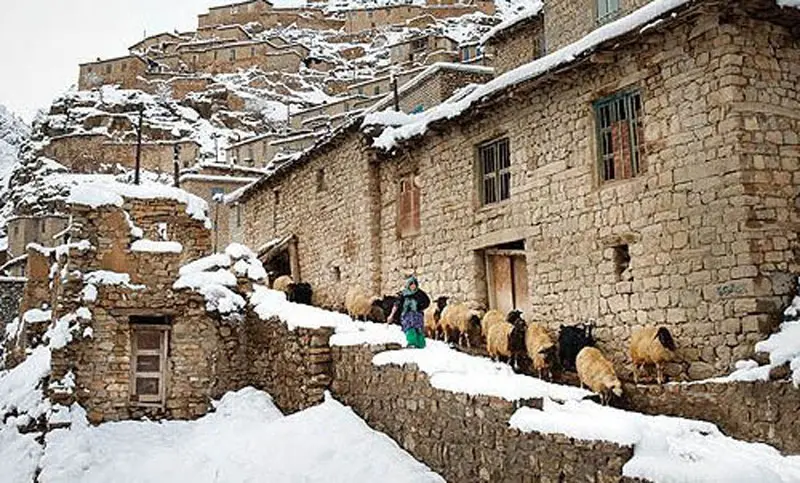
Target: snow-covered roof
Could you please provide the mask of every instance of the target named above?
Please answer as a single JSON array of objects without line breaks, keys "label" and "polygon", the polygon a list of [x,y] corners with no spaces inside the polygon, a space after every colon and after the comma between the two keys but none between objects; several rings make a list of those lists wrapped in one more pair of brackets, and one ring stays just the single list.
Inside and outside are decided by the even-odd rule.
[{"label": "snow-covered roof", "polygon": [[225,183],[246,184],[254,181],[258,178],[239,177],[220,175],[189,174],[188,174],[180,175],[180,182],[182,183],[188,181],[205,181],[219,183]]},{"label": "snow-covered roof", "polygon": [[93,65],[119,61],[124,60],[138,60],[147,65],[148,60],[137,54],[128,54],[122,56],[106,59],[98,59],[94,61],[80,63],[79,66]]},{"label": "snow-covered roof", "polygon": [[[409,81],[398,88],[398,97],[402,95],[418,86],[423,82],[441,71],[453,71],[467,73],[480,74],[490,76],[494,75],[495,68],[476,65],[455,63],[437,62],[427,68]],[[392,101],[395,96],[391,93],[385,96],[366,111],[366,113],[376,112],[381,109],[387,107]]]},{"label": "snow-covered roof", "polygon": [[516,15],[505,20],[488,31],[480,40],[480,44],[484,44],[496,35],[515,26],[528,20],[534,19],[542,12],[543,6],[543,0],[534,0],[532,3]]}]

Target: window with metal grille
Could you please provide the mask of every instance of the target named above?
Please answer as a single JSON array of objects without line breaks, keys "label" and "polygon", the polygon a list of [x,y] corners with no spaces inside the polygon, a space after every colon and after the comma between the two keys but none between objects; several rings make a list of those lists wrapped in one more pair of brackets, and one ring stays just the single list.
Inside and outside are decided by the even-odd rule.
[{"label": "window with metal grille", "polygon": [[420,229],[420,190],[414,181],[414,176],[408,176],[400,180],[400,186],[397,229],[400,237],[412,236],[418,234]]},{"label": "window with metal grille", "polygon": [[616,18],[619,12],[619,0],[597,0],[597,20],[598,24],[604,24]]},{"label": "window with metal grille", "polygon": [[601,100],[595,103],[595,111],[597,131],[600,178],[601,182],[631,178],[639,175],[642,169],[641,155],[642,151],[641,99],[639,91],[626,91]]},{"label": "window with metal grille", "polygon": [[132,327],[132,355],[131,400],[141,404],[164,404],[166,392],[165,381],[169,328],[166,317],[131,317]]},{"label": "window with metal grille", "polygon": [[508,137],[479,146],[479,166],[481,185],[481,204],[486,205],[509,199],[511,192],[511,180],[510,163],[509,142]]}]

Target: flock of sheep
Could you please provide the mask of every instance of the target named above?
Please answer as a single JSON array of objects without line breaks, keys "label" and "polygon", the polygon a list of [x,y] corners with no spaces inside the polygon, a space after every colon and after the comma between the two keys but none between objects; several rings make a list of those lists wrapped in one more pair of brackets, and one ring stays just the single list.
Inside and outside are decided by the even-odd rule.
[{"label": "flock of sheep", "polygon": [[[554,368],[577,372],[581,384],[599,395],[602,403],[607,404],[612,397],[622,397],[622,385],[611,363],[595,345],[591,323],[560,327],[556,342],[543,324],[525,321],[520,311],[514,310],[506,314],[498,310],[486,310],[482,305],[474,302],[449,303],[448,297],[438,297],[424,312],[425,336],[467,348],[484,344],[489,355],[493,360],[507,362],[517,369],[527,360],[540,378],[552,380]],[[631,333],[630,354],[633,367],[634,382],[638,383],[640,371],[648,365],[655,365],[658,384],[664,383],[663,364],[675,358],[676,346],[669,329],[663,327],[646,326]],[[345,296],[344,305],[348,314],[355,319],[382,322],[397,323],[397,320],[387,320],[398,300],[396,296],[374,297],[357,286],[349,288]],[[311,287],[299,287],[287,276],[277,278],[272,288],[284,291],[291,298],[297,298],[295,292],[302,292],[303,303],[310,303]]]}]

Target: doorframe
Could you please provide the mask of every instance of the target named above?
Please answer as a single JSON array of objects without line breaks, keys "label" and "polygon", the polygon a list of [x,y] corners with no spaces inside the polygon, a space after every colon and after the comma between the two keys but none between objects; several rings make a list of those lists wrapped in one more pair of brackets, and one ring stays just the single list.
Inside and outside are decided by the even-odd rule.
[{"label": "doorframe", "polygon": [[509,250],[488,248],[483,250],[483,255],[486,273],[486,277],[488,306],[490,308],[496,307],[496,293],[494,279],[494,272],[490,263],[490,256],[501,256],[508,257],[511,264],[510,274],[511,272],[512,296],[512,305],[518,308],[516,298],[514,274],[513,257],[518,256],[523,257],[527,266],[527,261],[526,250]]}]

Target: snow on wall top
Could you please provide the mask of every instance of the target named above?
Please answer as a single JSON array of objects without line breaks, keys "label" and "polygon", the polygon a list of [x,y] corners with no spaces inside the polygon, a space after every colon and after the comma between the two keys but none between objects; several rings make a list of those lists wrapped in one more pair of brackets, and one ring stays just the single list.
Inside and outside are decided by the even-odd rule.
[{"label": "snow on wall top", "polygon": [[186,212],[191,218],[204,222],[205,226],[210,229],[212,225],[207,215],[208,206],[205,200],[199,197],[180,189],[151,182],[145,182],[139,185],[127,184],[102,178],[88,177],[87,183],[79,184],[73,188],[66,200],[67,203],[89,206],[94,208],[110,205],[121,207],[126,199],[167,199],[179,202],[186,206]]},{"label": "snow on wall top", "polygon": [[538,16],[541,12],[543,8],[543,0],[534,0],[530,5],[526,5],[524,9],[513,16],[505,20],[488,31],[480,40],[480,44],[485,44],[490,39],[499,33],[516,25],[528,19]]},{"label": "snow on wall top", "polygon": [[437,121],[458,117],[475,104],[488,97],[515,85],[535,78],[560,66],[567,64],[588,53],[603,43],[642,27],[692,0],[656,0],[630,14],[593,31],[581,39],[550,54],[508,72],[477,88],[473,92],[456,102],[446,102],[428,111],[414,115],[413,120],[402,126],[387,128],[372,144],[379,149],[390,150],[400,142],[425,133],[430,124]]},{"label": "snow on wall top", "polygon": [[776,0],[778,5],[782,7],[792,7],[800,9],[800,0]]}]

